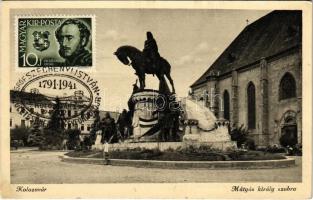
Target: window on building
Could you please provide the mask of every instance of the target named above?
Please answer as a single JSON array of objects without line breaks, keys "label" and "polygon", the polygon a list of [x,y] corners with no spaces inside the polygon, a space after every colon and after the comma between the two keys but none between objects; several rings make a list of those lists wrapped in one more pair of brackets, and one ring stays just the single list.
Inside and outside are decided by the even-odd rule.
[{"label": "window on building", "polygon": [[46,110],[45,109],[41,109],[41,114],[45,114],[46,112]]},{"label": "window on building", "polygon": [[255,129],[256,127],[256,100],[255,96],[256,92],[255,91],[255,87],[253,83],[251,81],[248,85],[247,89],[248,105],[248,128],[251,129]]},{"label": "window on building", "polygon": [[89,124],[87,127],[87,131],[90,131],[91,128]]},{"label": "window on building", "polygon": [[223,96],[223,101],[224,107],[223,105],[224,109],[224,119],[229,120],[230,120],[230,99],[229,94],[227,90],[225,90]]},{"label": "window on building", "polygon": [[13,123],[12,119],[10,119],[10,127],[12,127]]},{"label": "window on building", "polygon": [[68,123],[68,129],[71,129],[71,123]]},{"label": "window on building", "polygon": [[68,117],[72,116],[71,115],[71,110],[68,110]]},{"label": "window on building", "polygon": [[12,112],[12,107],[10,105],[10,112]]},{"label": "window on building", "polygon": [[81,127],[81,131],[84,131],[84,125],[82,123]]},{"label": "window on building", "polygon": [[286,73],[283,77],[280,82],[279,89],[279,98],[280,100],[284,99],[288,99],[291,98],[296,97],[296,82],[294,78],[290,73]]},{"label": "window on building", "polygon": [[75,117],[78,113],[78,111],[76,109],[74,112]]},{"label": "window on building", "polygon": [[26,125],[25,120],[21,120],[21,127],[26,127]]},{"label": "window on building", "polygon": [[32,112],[34,112],[34,108],[29,108],[30,112],[34,113]]}]

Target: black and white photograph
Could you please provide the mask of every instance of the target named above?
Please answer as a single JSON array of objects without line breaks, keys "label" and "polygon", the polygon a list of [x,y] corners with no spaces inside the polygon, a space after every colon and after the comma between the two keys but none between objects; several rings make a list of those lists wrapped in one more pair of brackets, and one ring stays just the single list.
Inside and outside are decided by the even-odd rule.
[{"label": "black and white photograph", "polygon": [[[217,198],[208,192],[220,187],[216,192],[219,197],[227,198],[268,197],[309,197],[311,181],[311,164],[308,163],[312,156],[311,116],[312,70],[307,54],[312,51],[312,36],[304,32],[305,25],[312,26],[311,11],[306,11],[312,4],[297,4],[293,7],[284,6],[241,8],[234,4],[234,8],[218,6],[202,6],[195,3],[195,8],[161,3],[159,7],[150,2],[134,4],[125,7],[115,4],[91,2],[89,6],[78,1],[72,8],[66,4],[49,8],[49,4],[31,4],[26,8],[8,3],[5,12],[7,31],[2,30],[2,41],[7,37],[7,56],[1,65],[8,74],[1,74],[2,94],[6,93],[7,101],[0,106],[8,114],[1,117],[2,130],[6,130],[6,136],[2,135],[7,145],[6,180],[7,196],[18,198],[33,195],[57,197],[53,193],[60,184],[75,188],[76,183],[84,187],[80,196],[78,191],[61,195],[69,197],[154,198],[171,197],[186,198],[190,197]],[[173,196],[162,196],[162,189],[168,184]],[[124,191],[117,189],[119,184],[131,187]],[[149,193],[155,183],[161,191]],[[88,187],[98,191],[88,197]],[[111,186],[116,189],[105,194]],[[127,196],[131,189],[134,194]],[[305,182],[308,187],[301,188]],[[202,5],[211,5],[209,1]],[[187,189],[189,185],[196,189]],[[142,192],[144,196],[135,196]],[[98,189],[92,188],[95,183]],[[178,184],[186,184],[183,188]]]}]

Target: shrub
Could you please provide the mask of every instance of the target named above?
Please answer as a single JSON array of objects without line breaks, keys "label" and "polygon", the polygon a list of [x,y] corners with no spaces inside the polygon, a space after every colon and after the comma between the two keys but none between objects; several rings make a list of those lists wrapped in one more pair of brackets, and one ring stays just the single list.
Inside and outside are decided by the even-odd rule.
[{"label": "shrub", "polygon": [[83,140],[83,145],[82,149],[85,150],[90,150],[92,145],[93,145],[93,141],[91,137],[92,136],[85,136]]},{"label": "shrub", "polygon": [[264,150],[264,151],[272,153],[284,153],[286,152],[286,148],[282,147],[280,147],[277,145],[269,145],[271,146],[267,146]]},{"label": "shrub", "polygon": [[41,130],[37,131],[39,132],[32,132],[29,136],[27,141],[28,141],[29,146],[42,146],[45,139]]},{"label": "shrub", "polygon": [[276,154],[267,153],[256,151],[232,151],[234,152],[230,152],[228,155],[231,159],[232,160],[267,160],[280,159],[284,159],[284,157]]},{"label": "shrub", "polygon": [[291,147],[292,146],[288,146],[287,148],[287,155],[292,156],[302,156],[302,145],[298,144],[295,145]]},{"label": "shrub", "polygon": [[253,139],[247,138],[245,142],[244,141],[244,145],[248,148],[246,149],[255,150],[256,146],[255,147],[255,143]]},{"label": "shrub", "polygon": [[188,153],[186,154],[190,153],[188,154],[192,153],[196,153],[196,148],[194,146],[190,145],[190,146],[183,148],[179,151],[182,153]]},{"label": "shrub", "polygon": [[205,145],[200,145],[198,149],[200,152],[208,152],[217,151],[215,150],[210,146],[206,145]]},{"label": "shrub", "polygon": [[19,143],[23,143],[24,145],[27,144],[28,140],[27,142],[28,137],[30,134],[30,129],[25,127],[15,127],[15,128],[10,130],[10,137],[11,141],[15,140],[16,141],[23,141],[21,142],[17,142]]},{"label": "shrub", "polygon": [[63,132],[59,132],[54,130],[48,129],[44,129],[43,132],[44,139],[43,143],[38,147],[42,150],[57,150],[62,149],[62,144],[64,139],[64,135]]},{"label": "shrub", "polygon": [[174,149],[170,147],[171,148],[169,148],[165,151],[171,152],[175,152],[175,150]]},{"label": "shrub", "polygon": [[248,137],[249,133],[248,129],[247,129],[242,125],[238,128],[239,127],[234,127],[231,131],[230,136],[231,134],[231,140],[237,142],[237,147],[240,148],[243,146],[244,146],[248,149],[253,150],[255,150],[255,144],[254,140]]},{"label": "shrub", "polygon": [[81,149],[80,139],[79,135],[80,137],[81,131],[78,129],[69,129],[65,131],[65,134],[68,139],[67,145],[69,150],[77,150]]},{"label": "shrub", "polygon": [[87,157],[94,156],[92,157],[102,158],[103,156],[102,152],[101,150],[98,150],[94,151],[70,151],[65,154],[66,155],[72,157]]},{"label": "shrub", "polygon": [[143,159],[153,159],[153,157],[157,157],[163,154],[162,153],[159,149],[145,149],[139,153],[142,154],[139,156]]},{"label": "shrub", "polygon": [[[134,149],[125,149],[121,150],[117,149],[109,152],[110,159],[121,159],[144,160],[153,160],[176,161],[213,161],[236,160],[266,160],[281,159],[285,159],[285,157],[280,155],[257,151],[232,151],[223,153],[214,151],[210,152],[194,153],[186,153],[182,151],[165,151],[161,152],[160,150],[156,149],[145,149],[138,148]],[[82,157],[103,158],[102,151],[98,150],[94,150],[92,151],[75,151],[67,153],[66,155],[74,157]],[[196,152],[196,150],[191,152]]]}]

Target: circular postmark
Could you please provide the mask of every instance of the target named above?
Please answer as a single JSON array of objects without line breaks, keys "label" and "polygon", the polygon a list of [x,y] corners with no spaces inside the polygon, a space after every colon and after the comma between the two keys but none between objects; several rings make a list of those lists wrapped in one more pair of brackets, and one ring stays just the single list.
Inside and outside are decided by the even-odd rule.
[{"label": "circular postmark", "polygon": [[44,67],[42,68],[37,68],[26,73],[21,77],[20,77],[11,93],[11,101],[13,101],[14,106],[19,114],[23,116],[24,118],[33,120],[37,118],[44,121],[50,120],[51,116],[54,111],[54,107],[57,103],[63,119],[73,124],[78,124],[93,118],[98,110],[101,102],[100,91],[97,81],[93,79],[90,75],[83,71],[72,67]]}]

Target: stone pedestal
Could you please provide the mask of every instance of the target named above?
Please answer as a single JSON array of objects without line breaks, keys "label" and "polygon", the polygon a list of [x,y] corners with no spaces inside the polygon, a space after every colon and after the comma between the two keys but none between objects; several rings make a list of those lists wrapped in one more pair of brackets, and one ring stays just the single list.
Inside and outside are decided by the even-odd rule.
[{"label": "stone pedestal", "polygon": [[147,137],[149,136],[140,137],[144,134],[156,124],[157,124],[158,120],[157,107],[156,102],[159,94],[158,91],[154,90],[145,89],[145,90],[140,91],[133,94],[131,98],[132,103],[134,103],[134,113],[132,122],[133,128],[133,135],[134,141],[157,141],[157,134],[153,134],[155,135]]},{"label": "stone pedestal", "polygon": [[92,149],[102,149],[103,147],[102,148],[103,144],[101,142],[101,137],[102,139],[101,132],[100,130],[96,132],[96,138],[95,143],[96,144],[92,145]]},{"label": "stone pedestal", "polygon": [[183,142],[185,146],[191,145],[195,147],[201,146],[202,145],[209,146],[213,148],[222,150],[226,150],[229,148],[236,148],[236,142],[232,141],[231,140],[228,129],[229,122],[225,121],[217,121],[216,123],[216,127],[211,130],[203,130],[199,128],[198,128],[196,123],[192,123],[194,120],[187,122],[187,126],[185,132],[185,134],[183,138]]}]

